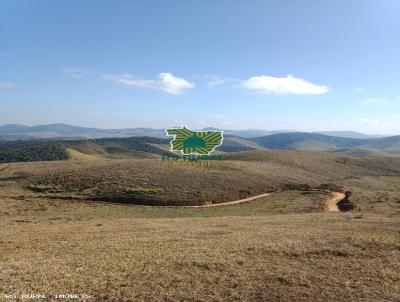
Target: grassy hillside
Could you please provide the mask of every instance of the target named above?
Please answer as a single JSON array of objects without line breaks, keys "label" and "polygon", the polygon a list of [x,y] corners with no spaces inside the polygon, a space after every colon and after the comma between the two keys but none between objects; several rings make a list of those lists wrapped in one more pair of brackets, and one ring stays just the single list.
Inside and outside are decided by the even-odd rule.
[{"label": "grassy hillside", "polygon": [[134,204],[159,205],[196,205],[231,201],[267,192],[290,188],[316,188],[328,183],[346,188],[379,189],[381,186],[379,177],[383,176],[395,179],[400,175],[400,158],[356,157],[331,153],[294,151],[263,151],[232,153],[224,155],[225,160],[214,162],[214,166],[199,167],[187,161],[185,165],[171,166],[169,161],[163,161],[159,158],[135,158],[113,159],[102,156],[100,152],[91,154],[75,151],[75,161],[62,161],[19,164],[13,171],[9,169],[7,177],[16,178],[22,170],[26,176],[20,180],[26,194],[48,199],[72,199]]},{"label": "grassy hillside", "polygon": [[291,133],[275,134],[267,136],[259,137],[250,139],[259,145],[266,148],[273,149],[305,149],[325,151],[343,149],[348,149],[360,145],[361,141],[356,139],[336,137],[313,133],[295,133]]},{"label": "grassy hillside", "polygon": [[264,148],[254,142],[244,138],[235,136],[226,136],[225,134],[224,138],[223,143],[218,149],[219,151],[228,152],[237,152],[255,150],[263,150]]},{"label": "grassy hillside", "polygon": [[276,134],[249,139],[252,141],[262,147],[270,149],[287,149],[298,150],[321,151],[331,151],[357,155],[391,156],[400,156],[400,136],[387,137],[372,139],[358,139],[342,137],[337,137],[314,133],[300,133],[295,132],[291,133]]},{"label": "grassy hillside", "polygon": [[[165,151],[155,146],[156,144],[169,145],[169,139],[163,139],[151,137],[131,137],[129,138],[104,138],[89,140],[90,143],[99,145],[105,147],[106,152],[112,153],[119,149],[119,150],[124,149],[128,151],[138,151],[161,155],[165,152]],[[76,146],[83,142],[72,142],[70,146]]]},{"label": "grassy hillside", "polygon": [[[400,268],[399,224],[400,206],[400,158],[358,157],[332,153],[272,150],[226,154],[219,166],[210,168],[172,167],[159,159],[111,159],[101,156],[104,146],[97,144],[83,144],[75,149],[77,160],[0,164],[0,294],[38,292],[47,294],[71,291],[90,294],[92,301],[281,301],[397,301],[400,297],[398,272]],[[324,213],[322,209],[326,196],[324,192],[290,190],[280,192],[243,204],[213,208],[176,208],[132,206],[132,203],[155,201],[159,204],[187,204],[241,197],[290,184],[314,186],[330,181],[352,189],[351,201],[356,205],[356,210],[345,213]]]},{"label": "grassy hillside", "polygon": [[117,158],[146,157],[159,156],[166,152],[165,148],[161,148],[157,145],[163,145],[168,146],[169,140],[150,137],[132,137],[130,138],[108,138],[88,140],[74,140],[68,141],[64,140],[60,141],[48,140],[14,141],[11,142],[7,141],[0,142],[0,163],[15,162],[42,161],[65,160],[72,157],[71,152],[77,151],[83,154],[99,156],[105,158]]},{"label": "grassy hillside", "polygon": [[372,139],[362,144],[362,147],[367,148],[371,150],[375,150],[377,152],[383,152],[390,155],[399,155],[400,153],[400,136],[392,136],[394,137],[389,137],[378,139]]}]

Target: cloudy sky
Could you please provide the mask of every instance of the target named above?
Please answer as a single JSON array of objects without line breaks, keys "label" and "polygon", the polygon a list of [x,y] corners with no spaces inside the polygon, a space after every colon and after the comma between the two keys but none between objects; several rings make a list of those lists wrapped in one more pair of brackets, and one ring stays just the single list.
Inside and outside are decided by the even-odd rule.
[{"label": "cloudy sky", "polygon": [[108,128],[139,127],[167,127],[185,124],[195,129],[211,126],[232,129],[256,128],[273,130],[288,129],[305,131],[328,130],[355,130],[368,133],[400,134],[400,2],[396,0],[343,0],[331,1],[309,0],[265,0],[141,1],[88,1],[0,0],[0,125],[9,123],[36,124],[61,123]]}]

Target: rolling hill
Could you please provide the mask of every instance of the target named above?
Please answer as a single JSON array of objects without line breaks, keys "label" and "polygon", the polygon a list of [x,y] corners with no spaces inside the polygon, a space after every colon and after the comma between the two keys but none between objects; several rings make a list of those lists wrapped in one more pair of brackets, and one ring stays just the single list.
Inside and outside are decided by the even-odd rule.
[{"label": "rolling hill", "polygon": [[103,158],[115,158],[148,157],[159,156],[164,153],[168,152],[169,140],[150,137],[133,137],[129,138],[107,138],[88,140],[36,140],[24,141],[0,142],[0,163],[11,162],[46,161],[53,160],[64,160],[73,157],[81,157],[92,156]]},{"label": "rolling hill", "polygon": [[261,150],[266,149],[255,142],[254,142],[248,139],[242,137],[225,135],[224,138],[223,143],[219,148],[218,146],[218,151],[227,152],[238,152],[256,150]]},{"label": "rolling hill", "polygon": [[361,145],[362,141],[358,139],[345,138],[339,137],[334,137],[320,134],[312,133],[302,133],[294,132],[292,133],[275,134],[251,139],[252,141],[265,148],[272,149],[290,149],[303,150],[324,151],[328,151],[348,149],[354,147]]},{"label": "rolling hill", "polygon": [[295,133],[288,133],[276,134],[250,139],[260,146],[267,149],[284,149],[297,150],[320,151],[324,151],[339,152],[356,155],[390,156],[400,156],[400,136],[396,136],[370,139],[358,139],[330,136],[314,133]]},{"label": "rolling hill", "polygon": [[[37,139],[13,141],[0,140],[0,162],[36,161],[45,160],[61,160],[76,156],[78,152],[88,155],[93,155],[108,158],[155,157],[169,151],[169,145],[170,139],[145,136],[139,137],[122,138],[70,139]],[[281,133],[252,138],[245,138],[237,136],[225,135],[223,143],[216,151],[220,153],[225,153],[273,149],[280,149],[312,151],[339,152],[354,155],[389,156],[400,156],[400,136],[369,139],[358,139],[328,136],[323,134],[290,132],[292,133]],[[65,135],[76,133],[73,129],[64,129],[59,131]],[[39,130],[46,130],[44,127]]]},{"label": "rolling hill", "polygon": [[[386,188],[391,184],[382,185],[382,181],[398,180],[400,168],[400,158],[354,156],[334,153],[287,150],[267,150],[227,153],[222,156],[223,160],[219,161],[211,168],[188,165],[182,166],[171,166],[169,161],[164,161],[151,156],[145,157],[149,152],[140,153],[137,157],[112,157],[112,153],[106,152],[106,148],[114,148],[108,140],[103,145],[90,143],[67,148],[66,151],[72,160],[45,161],[2,165],[4,180],[18,179],[27,194],[33,193],[44,198],[72,199],[154,205],[196,205],[211,201],[215,203],[235,200],[273,191],[318,188],[329,186],[348,188],[356,187],[364,190]],[[130,140],[126,146],[133,144]],[[57,146],[52,144],[47,148]]]}]

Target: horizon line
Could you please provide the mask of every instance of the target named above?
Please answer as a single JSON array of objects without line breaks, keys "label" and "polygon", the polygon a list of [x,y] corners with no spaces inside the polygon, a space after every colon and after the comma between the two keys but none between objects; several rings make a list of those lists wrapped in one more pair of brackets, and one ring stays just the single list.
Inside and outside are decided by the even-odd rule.
[{"label": "horizon line", "polygon": [[[400,130],[399,133],[371,133],[355,130],[307,130],[285,129],[274,129],[252,128],[245,128],[233,129],[211,126],[200,128],[194,128],[189,126],[189,128],[197,129],[199,130],[210,129],[210,128],[219,130],[228,131],[260,131],[277,132],[275,131],[290,133],[290,132],[305,133],[333,132],[353,132],[365,135],[374,136],[400,136]],[[0,127],[9,126],[19,126],[30,127],[58,125],[62,125],[80,128],[89,128],[101,130],[115,130],[138,129],[145,129],[160,130],[164,130],[171,127],[181,127],[176,125],[175,126],[159,127],[138,126],[132,127],[110,128],[97,127],[91,126],[84,126],[59,122],[59,123],[33,124],[26,124],[12,123],[0,124]]]}]

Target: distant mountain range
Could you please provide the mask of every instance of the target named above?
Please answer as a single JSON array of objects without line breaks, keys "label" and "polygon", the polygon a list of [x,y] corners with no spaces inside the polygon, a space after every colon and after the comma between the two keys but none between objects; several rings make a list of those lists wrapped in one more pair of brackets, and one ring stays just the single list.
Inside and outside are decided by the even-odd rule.
[{"label": "distant mountain range", "polygon": [[[5,140],[25,140],[41,138],[42,139],[66,138],[71,139],[80,139],[85,138],[89,139],[98,138],[123,137],[134,137],[147,136],[161,138],[165,138],[165,129],[142,128],[108,129],[91,128],[75,126],[64,124],[52,124],[46,125],[28,126],[16,124],[0,125],[0,139]],[[224,130],[225,135],[237,136],[244,138],[253,138],[276,134],[289,133],[297,132],[292,130],[281,130],[273,131],[253,129],[245,130]],[[378,138],[383,136],[373,136],[351,131],[335,131],[331,132],[314,132],[317,134],[321,134],[329,136],[360,139]],[[206,128],[202,130],[223,130],[215,128]]]},{"label": "distant mountain range", "polygon": [[[225,135],[230,135],[242,137],[247,138],[252,138],[270,135],[276,134],[289,133],[294,133],[300,131],[290,130],[277,130],[273,131],[253,129],[239,130],[227,130],[209,127],[203,130],[223,130]],[[318,132],[310,132],[312,133],[321,134],[329,136],[360,139],[377,138],[386,137],[383,135],[370,135],[354,131],[320,131]]]},{"label": "distant mountain range", "polygon": [[67,138],[69,139],[74,138],[79,139],[86,138],[88,139],[95,138],[124,137],[145,136],[165,138],[165,133],[164,129],[140,128],[114,129],[105,129],[82,127],[63,124],[53,124],[45,125],[29,126],[14,124],[9,124],[7,125],[0,126],[0,139],[7,140],[21,140],[42,138],[40,139],[48,138]]}]

